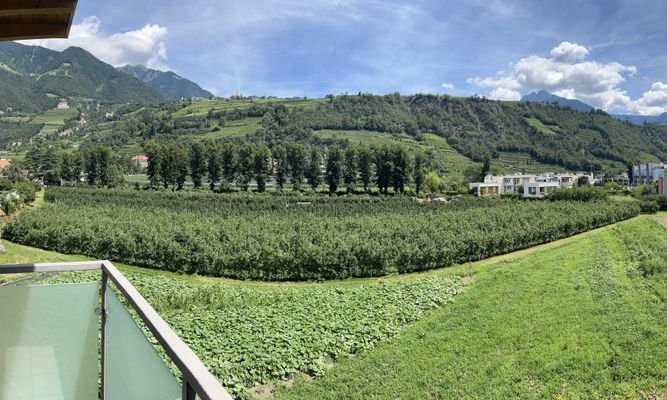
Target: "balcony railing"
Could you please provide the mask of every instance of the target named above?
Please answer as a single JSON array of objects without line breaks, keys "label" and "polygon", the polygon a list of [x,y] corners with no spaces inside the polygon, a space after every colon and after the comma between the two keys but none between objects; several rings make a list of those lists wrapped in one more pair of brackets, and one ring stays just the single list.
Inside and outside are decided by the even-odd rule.
[{"label": "balcony railing", "polygon": [[[100,281],[77,284],[60,284],[33,286],[0,286],[0,400],[88,400],[98,398],[104,400],[232,400],[230,396],[194,353],[166,323],[128,280],[108,261],[89,262],[7,265],[0,266],[0,274],[61,272],[72,271],[100,270]],[[122,302],[121,297],[136,313],[136,317],[152,335],[181,374],[180,384]]]}]

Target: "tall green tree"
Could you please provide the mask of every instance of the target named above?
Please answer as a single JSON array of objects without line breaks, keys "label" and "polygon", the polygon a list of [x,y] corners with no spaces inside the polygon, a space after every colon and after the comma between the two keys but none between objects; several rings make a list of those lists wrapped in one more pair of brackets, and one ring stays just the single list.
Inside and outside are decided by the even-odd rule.
[{"label": "tall green tree", "polygon": [[364,191],[368,192],[372,179],[372,172],[373,156],[372,152],[370,148],[366,146],[361,146],[358,150],[358,167],[359,177],[364,187]]},{"label": "tall green tree", "polygon": [[392,181],[393,165],[393,159],[391,149],[386,145],[381,145],[374,150],[374,161],[376,173],[376,182],[379,192],[386,194],[388,193],[388,189]]},{"label": "tall green tree", "polygon": [[239,166],[238,147],[233,143],[223,143],[221,150],[221,160],[222,176],[225,182],[225,187],[228,188],[232,186],[237,179],[239,171]]},{"label": "tall green tree", "polygon": [[222,150],[220,146],[217,142],[211,142],[207,144],[207,173],[209,182],[209,186],[210,190],[215,191],[216,185],[220,179],[221,169],[221,154]]},{"label": "tall green tree", "polygon": [[254,156],[256,149],[252,143],[247,142],[240,147],[238,154],[238,167],[239,172],[237,180],[239,186],[243,191],[247,191],[250,183],[253,178],[254,166]]},{"label": "tall green tree", "polygon": [[276,183],[281,191],[284,187],[289,173],[289,168],[287,158],[287,153],[283,145],[278,145],[273,148],[272,152],[272,156],[274,163]]},{"label": "tall green tree", "polygon": [[290,182],[292,183],[293,189],[297,191],[300,190],[306,168],[306,161],[307,153],[306,149],[303,145],[296,143],[298,144],[290,144],[287,151],[288,162],[290,173]]},{"label": "tall green tree", "polygon": [[343,181],[346,186],[347,193],[350,193],[354,191],[354,187],[357,181],[357,153],[354,147],[349,146],[345,149],[344,156],[342,166],[342,175]]},{"label": "tall green tree", "polygon": [[44,183],[48,185],[60,185],[61,167],[61,156],[56,149],[52,146],[46,148],[43,158],[42,174]]},{"label": "tall green tree", "polygon": [[485,155],[483,161],[483,162],[478,179],[479,179],[479,182],[483,182],[487,174],[489,174],[491,167],[490,159],[488,155]]},{"label": "tall green tree", "polygon": [[415,156],[414,160],[413,173],[416,194],[419,195],[423,186],[425,178],[425,158],[423,152],[418,152]]},{"label": "tall green tree", "polygon": [[192,181],[195,188],[200,188],[202,184],[202,180],[207,171],[207,155],[205,146],[200,142],[193,142],[191,146],[190,153],[190,168]]},{"label": "tall green tree", "polygon": [[80,151],[75,152],[65,152],[62,154],[61,169],[61,180],[68,182],[73,186],[77,185],[80,175],[82,171],[83,163]]},{"label": "tall green tree", "polygon": [[100,185],[105,186],[109,185],[111,176],[111,167],[113,163],[113,151],[107,146],[98,146],[95,151],[95,155],[97,158],[98,176]]},{"label": "tall green tree", "polygon": [[147,174],[150,182],[150,188],[157,189],[162,179],[161,177],[162,151],[162,146],[153,141],[149,141],[145,147],[145,151],[148,158]]},{"label": "tall green tree", "polygon": [[257,148],[254,154],[254,160],[253,167],[254,177],[257,184],[257,191],[261,193],[266,191],[266,183],[271,172],[271,153],[269,149],[265,146],[261,146]]},{"label": "tall green tree", "polygon": [[339,183],[341,179],[343,163],[343,153],[339,147],[335,146],[330,148],[327,156],[326,171],[325,180],[329,188],[329,192],[333,194],[337,191]]},{"label": "tall green tree", "polygon": [[405,146],[399,145],[395,145],[392,149],[392,163],[393,165],[391,177],[392,185],[395,193],[403,193],[405,186],[408,182],[410,175],[410,159]]},{"label": "tall green tree", "polygon": [[319,186],[322,182],[321,159],[321,154],[316,146],[313,146],[312,145],[308,163],[308,168],[306,172],[306,177],[307,181],[311,188],[315,191]]}]

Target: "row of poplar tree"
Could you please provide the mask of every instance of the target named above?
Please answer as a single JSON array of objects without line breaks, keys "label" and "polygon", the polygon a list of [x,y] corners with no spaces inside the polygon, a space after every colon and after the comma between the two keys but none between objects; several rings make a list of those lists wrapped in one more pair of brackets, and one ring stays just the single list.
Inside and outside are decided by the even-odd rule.
[{"label": "row of poplar tree", "polygon": [[228,190],[234,185],[247,192],[252,181],[256,182],[257,192],[264,192],[268,181],[272,179],[281,190],[289,184],[295,190],[301,190],[305,183],[315,191],[324,182],[331,193],[337,192],[342,184],[349,193],[360,183],[367,192],[374,184],[381,193],[387,193],[390,187],[397,193],[403,193],[408,182],[413,182],[417,194],[421,189],[425,179],[426,161],[422,153],[410,155],[405,146],[398,144],[375,146],[331,146],[321,151],[317,146],[307,147],[299,143],[279,144],[270,149],[264,145],[256,145],[250,142],[242,143],[193,142],[188,147],[181,144],[161,144],[151,141],[145,147],[148,158],[147,172],[151,187],[156,188],[162,186],[176,190],[182,189],[189,176],[196,188],[202,187],[206,178],[210,190]]}]

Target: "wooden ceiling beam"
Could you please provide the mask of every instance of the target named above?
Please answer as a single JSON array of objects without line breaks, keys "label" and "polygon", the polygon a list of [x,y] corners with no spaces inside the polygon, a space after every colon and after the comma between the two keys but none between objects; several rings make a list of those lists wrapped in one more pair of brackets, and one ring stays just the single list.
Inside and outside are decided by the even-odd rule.
[{"label": "wooden ceiling beam", "polygon": [[69,16],[72,12],[72,8],[50,8],[28,9],[0,9],[0,17],[9,16],[22,16],[27,15],[32,16],[55,15],[65,15]]},{"label": "wooden ceiling beam", "polygon": [[0,24],[0,37],[3,40],[18,40],[38,38],[62,38],[67,36],[68,30],[68,26],[65,24]]},{"label": "wooden ceiling beam", "polygon": [[[76,0],[2,0],[0,3],[0,12],[4,15],[38,14],[54,12],[48,10],[63,10],[64,13],[73,13],[76,5]],[[3,14],[5,13],[12,13],[10,14]]]}]

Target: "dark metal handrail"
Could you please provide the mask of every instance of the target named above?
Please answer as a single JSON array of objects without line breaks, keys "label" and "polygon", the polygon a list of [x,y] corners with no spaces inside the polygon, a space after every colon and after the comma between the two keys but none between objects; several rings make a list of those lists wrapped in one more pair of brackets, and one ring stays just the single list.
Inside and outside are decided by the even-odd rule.
[{"label": "dark metal handrail", "polygon": [[213,375],[208,370],[197,356],[169,326],[130,282],[109,260],[79,262],[0,265],[0,274],[42,272],[60,272],[94,270],[101,270],[102,276],[102,294],[100,306],[102,339],[101,345],[102,387],[102,400],[105,399],[107,386],[105,366],[106,354],[106,295],[109,278],[123,295],[180,371],[182,375],[182,400],[195,400],[196,396],[203,400],[232,400],[232,398]]}]

